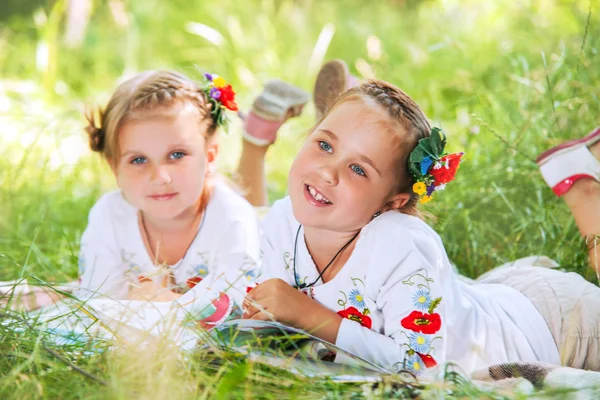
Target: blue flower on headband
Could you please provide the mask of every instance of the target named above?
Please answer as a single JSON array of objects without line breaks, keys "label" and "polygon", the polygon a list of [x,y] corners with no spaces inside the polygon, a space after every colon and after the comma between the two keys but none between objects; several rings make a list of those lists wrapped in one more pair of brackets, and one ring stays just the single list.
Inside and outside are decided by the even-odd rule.
[{"label": "blue flower on headband", "polygon": [[209,73],[204,73],[204,77],[209,81],[212,81],[213,79],[212,75]]},{"label": "blue flower on headband", "polygon": [[427,156],[421,160],[420,164],[420,168],[421,174],[426,175],[429,170],[429,169],[433,163],[433,161],[431,157],[429,156]]}]

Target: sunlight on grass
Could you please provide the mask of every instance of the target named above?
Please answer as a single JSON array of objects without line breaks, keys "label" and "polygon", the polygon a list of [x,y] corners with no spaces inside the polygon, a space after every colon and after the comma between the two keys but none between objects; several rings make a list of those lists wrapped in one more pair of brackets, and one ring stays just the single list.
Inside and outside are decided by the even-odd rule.
[{"label": "sunlight on grass", "polygon": [[[270,0],[201,2],[125,1],[93,2],[81,43],[65,39],[67,1],[10,2],[10,10],[0,5],[0,147],[0,282],[33,275],[47,282],[64,282],[76,279],[79,238],[86,225],[88,211],[100,194],[116,186],[106,165],[87,148],[82,111],[86,104],[105,104],[118,81],[142,69],[174,68],[197,78],[196,69],[217,72],[233,84],[242,109],[247,109],[267,78],[280,77],[311,92],[315,74],[324,59],[343,58],[357,76],[382,78],[398,85],[414,97],[434,123],[442,127],[449,137],[449,150],[466,152],[457,180],[424,209],[438,218],[432,224],[442,237],[450,257],[464,274],[474,277],[504,262],[530,255],[546,255],[558,261],[563,268],[594,278],[587,269],[584,245],[565,205],[545,186],[534,162],[537,154],[567,138],[582,135],[599,124],[600,38],[597,11],[589,1],[460,1],[456,0],[359,2]],[[303,378],[223,352],[183,354],[158,341],[153,351],[123,347],[115,351],[91,354],[82,347],[68,351],[56,346],[71,362],[100,378],[101,382],[82,375],[44,349],[41,332],[18,321],[7,326],[0,323],[0,397],[5,398],[277,398],[286,397],[309,398],[401,398],[415,392],[391,382],[373,390],[353,384],[341,385],[324,380]],[[269,190],[271,201],[285,195],[289,165],[316,117],[311,103],[300,117],[286,124],[268,157]],[[220,167],[225,175],[234,169],[240,149],[240,121],[233,114],[230,134],[221,133]],[[477,389],[453,381],[451,395],[481,396]]]}]

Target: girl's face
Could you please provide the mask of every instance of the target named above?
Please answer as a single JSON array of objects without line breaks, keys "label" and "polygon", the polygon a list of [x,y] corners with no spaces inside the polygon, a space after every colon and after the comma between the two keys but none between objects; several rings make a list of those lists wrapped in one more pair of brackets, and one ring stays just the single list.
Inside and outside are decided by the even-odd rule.
[{"label": "girl's face", "polygon": [[396,194],[399,167],[403,168],[398,152],[399,139],[391,135],[386,128],[391,122],[385,112],[375,105],[370,105],[364,101],[348,101],[335,107],[315,129],[309,137],[293,162],[290,172],[288,185],[294,213],[297,220],[305,226],[341,232],[357,231],[367,224],[375,213],[391,203],[396,207],[403,205],[408,198],[409,194]]},{"label": "girl's face", "polygon": [[150,116],[146,118],[126,122],[119,132],[119,143],[120,155],[113,169],[119,186],[122,190],[126,199],[134,206],[155,219],[174,219],[191,211],[195,213],[205,182],[206,176],[214,167],[219,146],[207,139],[199,122],[197,112],[190,104],[184,104],[174,111],[172,116]]}]

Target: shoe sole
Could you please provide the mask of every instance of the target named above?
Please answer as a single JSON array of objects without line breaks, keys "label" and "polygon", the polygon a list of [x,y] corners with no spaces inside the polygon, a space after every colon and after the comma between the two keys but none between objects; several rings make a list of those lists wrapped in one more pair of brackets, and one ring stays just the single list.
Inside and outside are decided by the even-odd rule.
[{"label": "shoe sole", "polygon": [[594,130],[584,137],[580,139],[567,141],[544,152],[540,154],[536,160],[538,167],[543,165],[555,156],[565,152],[569,149],[576,146],[580,145],[584,145],[589,148],[600,141],[600,127],[594,128]]},{"label": "shoe sole", "polygon": [[317,114],[317,119],[320,119],[325,113],[330,105],[333,104],[334,100],[346,90],[349,73],[349,69],[345,62],[338,60],[331,60],[322,66],[317,76],[313,93],[315,106]]},{"label": "shoe sole", "polygon": [[267,93],[272,96],[281,98],[285,100],[288,106],[288,110],[284,118],[285,119],[298,116],[309,99],[309,95],[303,90],[281,80],[271,80],[265,83],[263,93],[256,100],[253,105],[254,111],[255,111],[262,115],[263,106],[262,101],[264,101],[261,96]]}]

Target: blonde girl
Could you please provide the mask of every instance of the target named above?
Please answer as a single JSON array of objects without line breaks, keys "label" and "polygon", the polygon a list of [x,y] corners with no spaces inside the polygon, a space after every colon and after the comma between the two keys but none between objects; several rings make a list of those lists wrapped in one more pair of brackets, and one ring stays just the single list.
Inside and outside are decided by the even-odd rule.
[{"label": "blonde girl", "polygon": [[[100,198],[90,212],[88,225],[81,239],[79,298],[104,297],[115,299],[140,299],[156,301],[174,300],[196,285],[196,295],[217,279],[224,279],[234,292],[243,297],[247,282],[254,280],[259,252],[257,221],[252,206],[220,180],[215,171],[218,153],[217,131],[225,119],[225,109],[236,110],[233,91],[221,76],[206,74],[203,83],[198,83],[175,71],[146,71],[119,85],[103,112],[88,115],[90,124],[87,128],[91,150],[102,154],[114,175],[119,189]],[[226,309],[231,308],[231,300],[218,303]],[[186,297],[186,302],[193,301],[194,295]]]},{"label": "blonde girl", "polygon": [[[491,273],[480,282],[467,284],[454,273],[439,236],[419,216],[417,203],[430,201],[452,179],[461,156],[444,154],[445,139],[439,130],[433,129],[417,104],[403,91],[384,81],[370,80],[337,96],[311,131],[291,167],[288,183],[289,196],[275,203],[262,223],[264,238],[261,248],[264,256],[262,282],[246,296],[244,318],[276,320],[305,330],[346,350],[394,371],[406,369],[418,374],[445,361],[455,361],[468,372],[500,363],[514,361],[536,361],[599,370],[600,290],[579,276],[520,262]],[[244,148],[256,158],[243,157],[247,183],[260,182],[254,178],[261,169],[266,149],[245,140]],[[324,73],[333,72],[330,78],[344,87],[346,69],[337,64],[324,67]],[[253,193],[262,193],[262,187],[256,187]],[[598,195],[591,201],[600,202]]]}]

